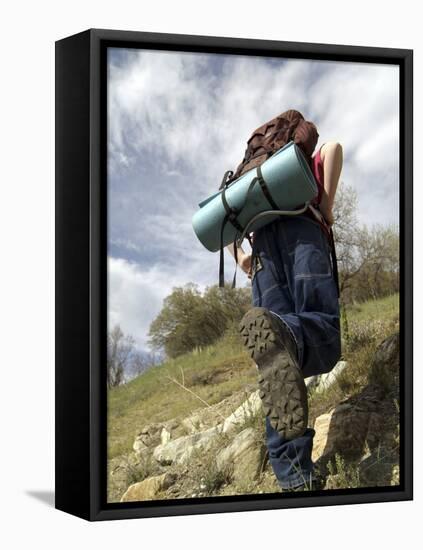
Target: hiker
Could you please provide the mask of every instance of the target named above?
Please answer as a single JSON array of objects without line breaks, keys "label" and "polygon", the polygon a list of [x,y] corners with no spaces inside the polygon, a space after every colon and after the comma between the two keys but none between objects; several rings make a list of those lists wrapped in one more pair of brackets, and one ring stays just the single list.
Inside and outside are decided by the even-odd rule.
[{"label": "hiker", "polygon": [[233,243],[227,247],[238,263],[251,279],[253,308],[246,313],[240,324],[240,334],[259,371],[259,391],[266,417],[266,441],[271,465],[282,490],[314,490],[322,487],[323,480],[317,471],[311,457],[315,430],[308,426],[308,398],[304,378],[328,372],[336,365],[341,353],[340,322],[336,262],[336,256],[331,256],[333,241],[331,230],[334,220],[332,209],[343,160],[342,146],[336,141],[325,142],[312,156],[318,139],[317,129],[313,123],[305,121],[302,114],[294,110],[289,110],[256,130],[249,142],[245,157],[235,175],[237,177],[254,166],[254,160],[262,162],[269,156],[269,147],[262,147],[263,138],[274,135],[276,119],[281,146],[292,139],[302,150],[316,180],[318,195],[310,210],[299,216],[281,216],[256,231],[252,237],[252,254],[247,254],[240,245],[235,252]]}]

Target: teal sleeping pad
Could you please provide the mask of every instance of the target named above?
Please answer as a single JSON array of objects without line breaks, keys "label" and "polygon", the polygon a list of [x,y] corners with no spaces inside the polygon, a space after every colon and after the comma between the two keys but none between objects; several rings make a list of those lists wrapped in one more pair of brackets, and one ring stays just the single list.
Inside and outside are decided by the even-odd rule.
[{"label": "teal sleeping pad", "polygon": [[[274,201],[281,210],[292,211],[311,201],[316,197],[318,192],[316,180],[301,150],[294,142],[290,141],[261,165],[262,176]],[[253,188],[245,201],[250,183],[257,174],[257,168],[253,168],[226,187],[226,199],[229,207],[241,210],[237,216],[237,220],[242,227],[246,226],[256,215],[272,209],[258,182]],[[200,208],[193,216],[192,223],[194,231],[201,243],[209,250],[214,252],[220,249],[221,229],[226,213],[222,200],[222,190],[204,200],[199,204]],[[240,232],[228,221],[225,225],[223,235],[223,247],[233,242]],[[277,218],[276,214],[263,217],[251,224],[249,231],[254,231]]]}]

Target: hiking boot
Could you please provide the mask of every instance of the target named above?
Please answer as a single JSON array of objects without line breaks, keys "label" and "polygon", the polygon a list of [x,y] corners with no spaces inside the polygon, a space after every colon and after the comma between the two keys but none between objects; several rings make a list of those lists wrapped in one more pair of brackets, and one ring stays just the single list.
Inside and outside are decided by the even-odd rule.
[{"label": "hiking boot", "polygon": [[239,325],[239,331],[244,340],[244,344],[258,368],[259,374],[258,382],[259,386],[259,394],[261,398],[265,415],[269,417],[271,425],[284,439],[293,439],[302,436],[307,428],[308,418],[308,408],[307,391],[302,373],[296,361],[296,345],[286,325],[275,315],[265,308],[259,307],[254,307],[245,314]]}]

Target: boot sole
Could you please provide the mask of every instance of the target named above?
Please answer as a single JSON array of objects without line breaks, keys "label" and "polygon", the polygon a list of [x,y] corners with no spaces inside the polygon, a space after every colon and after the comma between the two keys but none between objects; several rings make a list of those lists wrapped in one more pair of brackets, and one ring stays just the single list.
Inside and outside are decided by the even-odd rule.
[{"label": "boot sole", "polygon": [[258,367],[259,373],[258,381],[259,391],[265,415],[269,417],[271,425],[284,439],[293,439],[302,435],[306,430],[308,422],[308,406],[307,391],[302,373],[299,368],[291,358],[278,331],[278,322],[266,308],[255,307],[248,311],[244,316],[239,325],[239,330],[245,346]]}]

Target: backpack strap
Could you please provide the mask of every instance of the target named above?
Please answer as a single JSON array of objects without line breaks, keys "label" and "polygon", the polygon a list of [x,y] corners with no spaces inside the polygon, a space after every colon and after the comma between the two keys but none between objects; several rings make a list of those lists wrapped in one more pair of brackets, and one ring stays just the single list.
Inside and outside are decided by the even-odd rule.
[{"label": "backpack strap", "polygon": [[219,190],[224,189],[229,183],[234,174],[232,170],[229,170],[225,172],[220,186],[219,185]]},{"label": "backpack strap", "polygon": [[[236,271],[238,262],[236,241],[238,233],[241,234],[244,232],[244,227],[239,222],[237,218],[244,206],[257,180],[256,176],[250,183],[242,207],[237,209],[229,205],[226,198],[226,191],[229,183],[224,183],[223,189],[221,195],[222,202],[225,209],[226,213],[221,225],[220,240],[220,251],[219,274],[219,287],[224,287],[224,250],[223,239],[225,226],[229,222],[234,226],[237,231],[234,242],[234,257],[236,262],[236,266],[232,284],[232,288],[235,288],[236,282]],[[226,173],[224,179],[225,182]]]},{"label": "backpack strap", "polygon": [[245,205],[256,183],[259,183],[261,189],[270,206],[275,210],[280,209],[274,200],[264,179],[262,174],[261,165],[256,168],[257,174],[250,183],[242,205],[239,209],[234,208],[229,205],[226,198],[226,191],[228,186],[227,175],[230,171],[225,172],[221,186],[222,190],[221,197],[226,213],[221,225],[220,242],[219,282],[219,287],[224,287],[224,254],[223,239],[225,226],[229,221],[237,231],[234,243],[234,258],[236,263],[235,272],[231,288],[235,288],[236,280],[236,271],[238,263],[237,258],[237,240],[238,234],[245,236],[245,228],[239,222],[238,217]]}]

